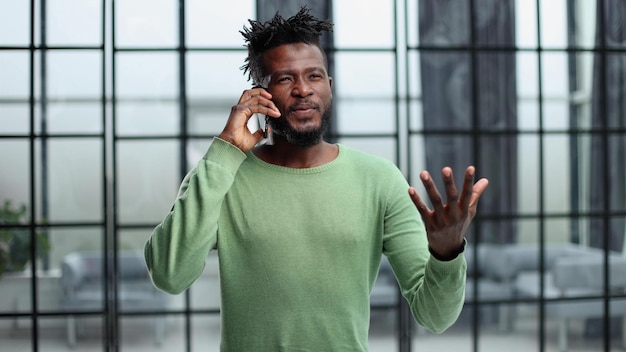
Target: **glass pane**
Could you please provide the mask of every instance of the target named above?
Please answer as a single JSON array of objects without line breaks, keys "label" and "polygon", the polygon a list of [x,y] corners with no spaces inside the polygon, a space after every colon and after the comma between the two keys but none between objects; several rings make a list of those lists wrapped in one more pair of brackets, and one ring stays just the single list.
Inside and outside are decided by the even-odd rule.
[{"label": "glass pane", "polygon": [[539,131],[539,105],[537,100],[533,99],[527,99],[521,100],[517,102],[518,128],[522,131]]},{"label": "glass pane", "polygon": [[[9,351],[31,351],[34,349],[33,344],[34,338],[29,324],[31,317],[2,317],[0,320],[0,338],[3,343],[3,348]],[[1,280],[0,285],[2,285]]]},{"label": "glass pane", "polygon": [[411,99],[418,99],[422,96],[421,74],[420,67],[421,63],[420,52],[414,51],[409,51],[407,54],[407,80],[406,84],[408,84],[408,94]]},{"label": "glass pane", "polygon": [[[606,104],[606,117],[602,116],[602,120],[606,121],[607,126],[613,129],[622,129],[626,124],[624,116],[626,109],[626,103],[624,99],[626,95],[626,88],[624,84],[626,80],[626,63],[624,53],[619,54],[610,54],[606,56],[606,80],[598,84],[594,85],[595,94],[606,94],[604,98],[600,98],[600,104]],[[598,74],[598,69],[596,68],[594,73]],[[605,84],[604,90],[600,85]],[[599,107],[593,107],[597,109]]]},{"label": "glass pane", "polygon": [[116,2],[115,11],[115,37],[117,46],[126,47],[172,47],[178,44],[178,27],[179,9],[178,2],[173,0],[137,0],[135,1],[126,1]]},{"label": "glass pane", "polygon": [[42,192],[47,192],[49,213],[44,215],[50,221],[101,221],[103,214],[103,194],[102,143],[100,139],[91,140],[87,139],[50,139],[47,146],[48,168],[48,183],[43,185]]},{"label": "glass pane", "polygon": [[424,124],[426,129],[446,130],[471,129],[472,125],[471,111],[472,107],[472,89],[470,56],[463,52],[442,52],[431,51],[420,54],[421,65],[422,93]]},{"label": "glass pane", "polygon": [[30,109],[28,103],[0,103],[0,134],[28,134],[30,129]]},{"label": "glass pane", "polygon": [[187,171],[191,170],[191,168],[195,167],[204,155],[210,146],[213,141],[212,137],[211,139],[194,139],[190,140],[186,148],[187,156]]},{"label": "glass pane", "polygon": [[375,6],[362,6],[361,2],[354,0],[349,1],[333,1],[333,17],[340,20],[335,20],[333,29],[335,45],[340,48],[345,47],[364,47],[368,48],[377,47],[393,47],[394,43],[394,10],[393,1],[390,0],[378,1]]},{"label": "glass pane", "polygon": [[173,99],[178,97],[179,88],[178,79],[178,62],[177,53],[118,53],[117,56],[115,77],[116,79],[116,93],[120,101],[126,99],[132,98],[137,99],[157,98],[162,99],[166,98]]},{"label": "glass pane", "polygon": [[477,0],[472,3],[474,6],[473,17],[474,15],[474,28],[477,44],[481,46],[494,46],[513,47],[515,43],[515,1],[505,1]]},{"label": "glass pane", "polygon": [[470,20],[470,12],[471,14],[470,2],[460,1],[453,4],[436,1],[419,1],[419,29],[420,45],[446,47],[451,46],[468,45],[471,39]]},{"label": "glass pane", "polygon": [[163,101],[160,100],[155,102],[144,102],[140,101],[134,102],[121,102],[117,104],[116,127],[117,134],[121,136],[167,135],[173,136],[179,134],[180,129],[179,122],[179,106],[177,102]]},{"label": "glass pane", "polygon": [[189,98],[194,100],[202,100],[206,103],[213,104],[214,99],[219,101],[223,99],[228,99],[228,107],[225,112],[227,117],[231,107],[236,104],[243,90],[251,88],[251,83],[247,81],[247,78],[239,68],[243,64],[247,54],[242,50],[241,52],[191,52],[187,54],[187,93]]},{"label": "glass pane", "polygon": [[557,134],[553,135],[547,135],[544,137],[543,154],[543,168],[542,173],[544,181],[544,210],[547,212],[568,212],[571,210],[570,205],[571,185],[570,181],[571,167],[570,163],[569,136],[565,134]]},{"label": "glass pane", "polygon": [[[167,315],[147,315],[145,316],[124,316],[119,319],[120,345],[122,350],[130,350],[145,351],[148,346],[155,346],[151,349],[176,350],[182,349],[184,345],[181,339],[184,334],[172,334],[169,325],[180,320]],[[167,345],[172,346],[167,349]]]},{"label": "glass pane", "polygon": [[576,45],[580,47],[591,48],[596,46],[596,20],[597,0],[589,0],[585,1],[576,1],[576,16],[575,20],[576,36]]},{"label": "glass pane", "polygon": [[393,138],[339,138],[338,142],[346,145],[352,148],[363,151],[370,154],[377,155],[395,163],[396,161],[396,147],[397,141]]},{"label": "glass pane", "polygon": [[542,65],[542,92],[545,98],[552,99],[556,98],[566,100],[569,96],[569,88],[568,57],[566,53],[545,53],[541,55]]},{"label": "glass pane", "polygon": [[484,54],[480,53],[477,58],[478,63],[477,67],[478,105],[480,126],[491,130],[508,130],[515,129],[517,121],[516,117],[517,95],[515,89],[516,88],[515,65],[516,56],[513,54]]},{"label": "glass pane", "polygon": [[[84,338],[81,334],[82,330],[78,327],[77,334],[80,343],[73,349],[68,345],[67,334],[67,325],[70,320],[69,317],[64,316],[58,317],[42,317],[40,316],[38,320],[39,329],[38,342],[37,340],[38,351],[47,352],[61,352],[65,351],[69,352],[74,350],[97,351],[102,350],[102,341],[99,336],[92,340],[93,335],[90,331],[90,338]],[[91,326],[95,320],[92,317],[85,321]],[[80,326],[81,319],[76,321],[77,326]]]},{"label": "glass pane", "polygon": [[419,27],[419,11],[418,9],[419,1],[407,1],[405,5],[406,11],[399,11],[402,15],[406,16],[406,39],[408,47],[414,47],[418,45]]},{"label": "glass pane", "polygon": [[408,127],[412,133],[413,132],[423,131],[424,126],[423,125],[423,118],[422,103],[419,99],[415,99],[408,102],[409,114],[409,125]]},{"label": "glass pane", "polygon": [[49,98],[100,98],[102,94],[102,79],[101,75],[102,69],[102,56],[100,52],[96,51],[49,51],[47,55],[47,93]]},{"label": "glass pane", "polygon": [[49,261],[49,269],[50,273],[56,273],[62,276],[62,263],[67,255],[77,252],[101,252],[103,248],[104,235],[104,231],[102,227],[95,226],[93,227],[53,227],[47,230],[50,244]]},{"label": "glass pane", "polygon": [[191,349],[193,351],[218,351],[220,342],[220,328],[221,324],[219,315],[194,315],[192,318],[191,325],[193,328],[192,334]]},{"label": "glass pane", "polygon": [[131,251],[139,252],[143,252],[146,242],[149,238],[154,228],[151,226],[143,229],[121,230],[118,233],[118,251],[133,252]]},{"label": "glass pane", "polygon": [[554,101],[544,101],[543,104],[543,121],[542,121],[544,129],[548,131],[560,131],[567,130],[570,126],[570,106],[567,100],[558,100]]},{"label": "glass pane", "polygon": [[27,99],[30,95],[30,81],[31,77],[30,70],[30,53],[27,51],[15,50],[17,51],[0,51],[0,82],[11,82],[11,84],[0,84],[0,99],[6,98],[21,99]]},{"label": "glass pane", "polygon": [[567,31],[568,27],[567,18],[567,0],[541,0],[539,9],[541,21],[541,45],[545,47],[554,47],[563,48],[567,47]]},{"label": "glass pane", "polygon": [[200,135],[204,134],[213,135],[218,135],[223,129],[227,121],[231,107],[237,103],[237,98],[233,96],[231,99],[201,99],[189,101],[187,110],[188,116],[188,133],[195,135]]},{"label": "glass pane", "polygon": [[[424,151],[425,150],[424,145],[425,143],[423,135],[411,135],[408,148],[409,151],[410,163],[411,166],[409,183],[416,187],[419,192],[422,192],[422,183],[418,176],[420,172],[426,169],[426,157]],[[420,193],[421,197],[424,194]]]},{"label": "glass pane", "polygon": [[[376,98],[386,98],[393,99],[395,90],[394,55],[386,53],[336,53],[335,57],[336,71],[335,69],[334,89],[338,98],[357,97],[361,99]],[[373,66],[379,69],[372,70]]]},{"label": "glass pane", "polygon": [[[30,194],[30,143],[28,139],[8,139],[4,140],[0,140],[0,163],[2,166],[2,182],[0,182],[0,207],[7,201],[12,203],[11,207],[18,207],[23,205],[28,207]],[[30,220],[30,212],[26,211],[27,216],[26,221]]]},{"label": "glass pane", "polygon": [[[556,217],[545,220],[544,224],[545,234],[545,241],[549,243],[567,243],[571,242],[571,219],[566,217]],[[563,201],[566,207],[570,205],[567,199]],[[549,213],[549,208],[545,213]]]},{"label": "glass pane", "polygon": [[[490,192],[484,193],[479,204],[481,214],[488,215],[506,215],[514,213],[518,210],[518,205],[517,198],[525,196],[515,191],[517,176],[516,171],[519,166],[518,157],[519,157],[517,136],[501,135],[492,135],[494,136],[481,137],[479,141],[479,147],[480,155],[476,167],[476,180],[483,177],[489,178],[489,186]],[[464,164],[460,162],[450,165],[458,169],[453,169],[459,187],[461,184],[464,172],[467,166],[471,165],[472,156]],[[501,235],[505,236],[512,231],[509,230],[503,233],[497,232]],[[463,146],[457,144],[455,148],[463,148]],[[431,171],[437,171],[440,169],[434,169]]]},{"label": "glass pane", "polygon": [[96,46],[102,44],[102,0],[65,0],[63,1],[52,1],[46,2],[46,37],[48,45],[83,45]]},{"label": "glass pane", "polygon": [[574,81],[570,80],[570,85],[573,85],[575,89],[572,99],[574,124],[571,128],[577,128],[586,130],[591,128],[592,95],[594,78],[593,68],[594,58],[592,53],[579,53],[574,56],[576,64],[576,80]]},{"label": "glass pane", "polygon": [[538,243],[539,241],[540,228],[543,224],[538,220],[534,218],[530,218],[528,219],[522,219],[516,220],[516,226],[518,230],[517,243]]},{"label": "glass pane", "polygon": [[58,103],[50,103],[47,105],[48,113],[47,128],[49,133],[65,133],[72,134],[103,133],[102,108],[102,103],[94,100],[94,101]]},{"label": "glass pane", "polygon": [[[473,146],[471,138],[467,135],[441,135],[432,133],[425,136],[424,147],[425,159],[427,163],[426,166],[429,170],[438,189],[443,190],[444,187],[440,172],[444,167],[448,166],[452,168],[455,181],[457,185],[462,183],[465,168],[474,163],[475,157],[473,154]],[[486,167],[478,171],[482,174],[488,172]]]},{"label": "glass pane", "polygon": [[396,128],[395,105],[394,101],[381,99],[377,100],[363,100],[359,99],[341,100],[337,99],[335,103],[337,107],[337,133],[396,133]]},{"label": "glass pane", "polygon": [[[48,317],[42,318],[41,325],[45,326],[48,328],[39,327],[40,334],[38,344],[39,350],[44,352],[73,351],[103,351],[104,341],[103,331],[106,323],[105,317],[101,315],[76,315],[72,316],[67,316],[50,318]],[[51,334],[50,331],[55,331],[55,334]]]},{"label": "glass pane", "polygon": [[621,134],[612,135],[607,138],[608,148],[608,160],[610,160],[608,167],[609,174],[606,177],[604,181],[609,184],[609,210],[615,212],[624,212],[626,209],[626,167],[623,161],[625,159],[626,147],[626,133],[619,133]]},{"label": "glass pane", "polygon": [[[604,22],[603,24],[604,28],[605,40],[606,45],[610,48],[615,48],[623,50],[625,46],[624,29],[624,4],[620,1],[608,1],[604,1],[604,14],[603,18]],[[601,44],[597,43],[599,47]]]},{"label": "glass pane", "polygon": [[117,160],[118,188],[119,223],[159,223],[170,209],[174,201],[181,179],[179,174],[178,159],[180,153],[178,141],[119,141],[118,146]]},{"label": "glass pane", "polygon": [[185,23],[186,45],[189,47],[207,46],[230,47],[241,47],[243,44],[243,38],[239,32],[244,25],[248,26],[247,19],[255,19],[256,6],[256,2],[252,0],[233,0],[226,2],[220,2],[219,7],[219,11],[216,11],[215,4],[202,0],[190,0],[185,3],[186,17]]},{"label": "glass pane", "polygon": [[[26,257],[29,253],[24,251],[24,246],[28,245],[30,233],[22,228],[9,228],[0,230],[3,236],[12,236],[12,244],[9,248],[9,254],[10,258],[4,271],[0,273],[0,293],[3,297],[0,301],[0,313],[25,313],[31,310],[32,289],[31,278],[32,278],[31,271],[21,267],[12,267],[16,264],[24,265],[20,259]],[[15,246],[15,244],[18,240],[25,245]],[[18,324],[22,322],[17,320],[14,323]]]},{"label": "glass pane", "polygon": [[370,312],[370,328],[368,337],[369,351],[372,352],[377,352],[398,351],[398,330],[397,326],[398,316],[396,308],[389,308],[385,309],[375,309]]},{"label": "glass pane", "polygon": [[521,52],[517,53],[516,66],[517,71],[516,76],[517,92],[521,101],[523,99],[537,98],[539,89],[538,74],[538,61],[537,54],[531,53]]},{"label": "glass pane", "polygon": [[515,1],[516,6],[515,10],[516,36],[516,43],[518,47],[525,48],[533,48],[537,46],[537,12],[536,1]]},{"label": "glass pane", "polygon": [[536,214],[539,208],[538,198],[539,194],[538,183],[539,185],[539,140],[538,136],[532,135],[520,135],[518,138],[518,154],[519,158],[518,165],[518,177],[517,175],[518,190],[524,190],[519,193],[519,213]]},{"label": "glass pane", "polygon": [[[59,311],[61,308],[61,301],[64,294],[60,266],[56,266],[54,269],[44,270],[40,270],[37,275],[37,299],[38,309],[42,311]],[[28,298],[28,305],[30,309],[31,303],[30,297],[25,297],[25,295],[21,295],[23,300],[24,299]]]},{"label": "glass pane", "polygon": [[31,12],[30,1],[0,1],[0,46],[28,46],[30,43],[30,18]]}]

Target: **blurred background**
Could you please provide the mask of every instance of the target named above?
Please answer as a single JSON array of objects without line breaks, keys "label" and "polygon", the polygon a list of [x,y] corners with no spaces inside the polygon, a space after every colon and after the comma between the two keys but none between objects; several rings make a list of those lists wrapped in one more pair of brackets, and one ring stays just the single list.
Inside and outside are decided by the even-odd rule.
[{"label": "blurred background", "polygon": [[391,159],[421,192],[418,173],[425,168],[437,176],[442,166],[452,165],[459,183],[466,165],[476,165],[478,176],[491,179],[468,237],[467,257],[469,268],[465,307],[458,322],[443,335],[433,335],[414,325],[390,273],[383,267],[373,294],[370,339],[370,351],[501,351],[503,346],[513,351],[609,351],[626,346],[626,285],[625,230],[626,208],[626,2],[618,0],[381,0],[371,3],[354,0],[285,1],[275,0],[46,0],[18,1],[0,0],[0,330],[1,350],[13,351],[151,351],[217,351],[219,346],[219,283],[216,254],[210,255],[202,277],[182,295],[170,296],[153,291],[141,265],[142,249],[152,230],[169,211],[183,176],[195,165],[224,125],[231,107],[250,84],[239,68],[247,57],[240,31],[250,18],[267,20],[278,10],[286,18],[307,3],[315,15],[335,22],[334,32],[323,37],[334,82],[333,120],[326,139]]}]

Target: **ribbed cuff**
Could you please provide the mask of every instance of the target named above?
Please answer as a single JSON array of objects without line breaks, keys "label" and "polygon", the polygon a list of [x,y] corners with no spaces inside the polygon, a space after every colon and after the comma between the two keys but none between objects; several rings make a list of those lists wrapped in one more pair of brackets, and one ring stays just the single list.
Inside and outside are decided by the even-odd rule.
[{"label": "ribbed cuff", "polygon": [[204,160],[216,163],[226,168],[237,171],[242,162],[248,157],[240,149],[229,143],[215,136],[212,143],[203,157]]}]

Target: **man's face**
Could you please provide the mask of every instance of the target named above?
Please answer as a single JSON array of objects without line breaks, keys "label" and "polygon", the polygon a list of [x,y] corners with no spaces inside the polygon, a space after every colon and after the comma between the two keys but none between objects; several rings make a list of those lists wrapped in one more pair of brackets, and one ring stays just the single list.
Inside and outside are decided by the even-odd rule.
[{"label": "man's face", "polygon": [[263,57],[264,66],[269,78],[267,90],[272,94],[272,100],[281,112],[281,117],[276,119],[270,117],[270,123],[274,132],[287,139],[291,143],[305,148],[321,142],[323,133],[329,122],[332,97],[331,89],[332,83],[332,78],[328,77],[323,54],[317,46],[303,43],[282,45],[266,51]]}]

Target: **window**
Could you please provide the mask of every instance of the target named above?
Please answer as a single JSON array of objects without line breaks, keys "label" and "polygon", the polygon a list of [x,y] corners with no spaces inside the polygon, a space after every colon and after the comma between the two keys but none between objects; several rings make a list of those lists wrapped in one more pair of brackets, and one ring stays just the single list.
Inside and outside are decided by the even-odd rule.
[{"label": "window", "polygon": [[[475,351],[498,351],[502,343],[524,350],[552,350],[577,345],[596,350],[609,350],[622,340],[622,319],[626,314],[625,287],[626,188],[624,110],[625,7],[619,0],[464,1],[386,0],[367,7],[355,1],[332,1],[334,27],[332,54],[335,121],[329,139],[393,160],[416,188],[420,189],[419,172],[427,168],[435,177],[444,165],[453,165],[458,184],[465,166],[472,164],[491,182],[467,238],[468,283],[465,306],[457,323],[442,335],[434,335],[410,325],[411,318],[403,304],[374,308],[371,315],[370,351],[460,348]],[[153,297],[154,306],[128,308],[123,284],[112,279],[133,271],[133,254],[140,253],[152,229],[170,208],[182,177],[200,158],[225,123],[229,109],[249,83],[238,68],[247,56],[238,30],[264,6],[276,6],[259,0],[222,1],[174,0],[115,2],[107,0],[0,2],[0,210],[0,257],[17,259],[0,277],[0,339],[12,350],[70,349],[70,345],[106,350],[161,349],[195,351],[219,347],[219,285],[216,254],[208,256],[206,270],[188,291],[179,296]],[[90,255],[99,254],[93,273],[99,286],[98,304],[79,309],[63,300],[69,289],[63,278],[77,252],[89,264]],[[25,247],[1,245],[9,235],[21,239]]]}]

